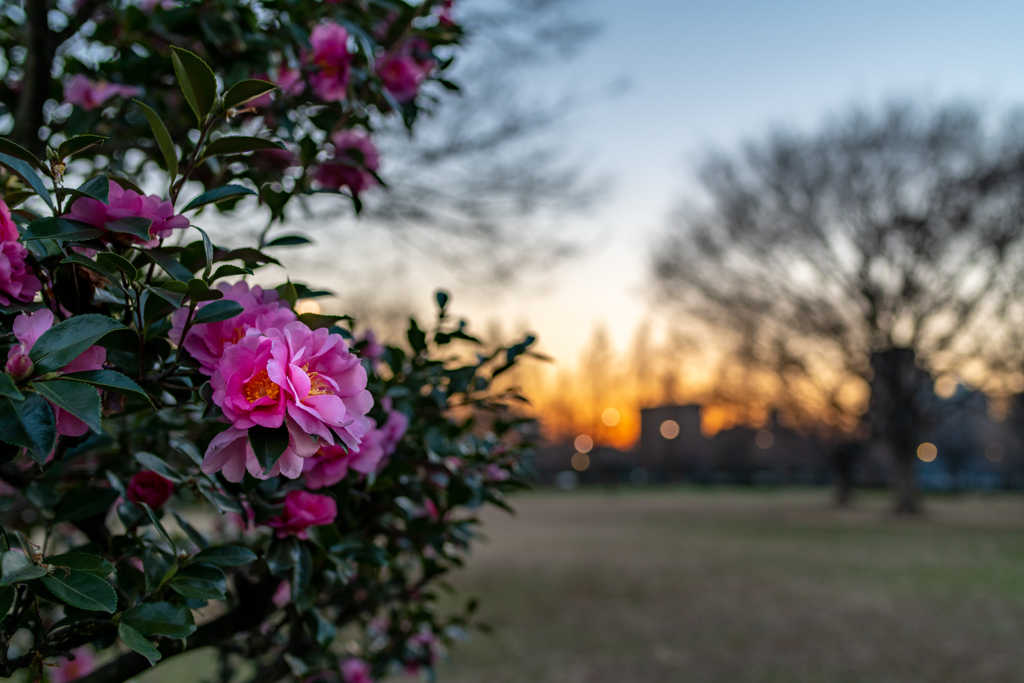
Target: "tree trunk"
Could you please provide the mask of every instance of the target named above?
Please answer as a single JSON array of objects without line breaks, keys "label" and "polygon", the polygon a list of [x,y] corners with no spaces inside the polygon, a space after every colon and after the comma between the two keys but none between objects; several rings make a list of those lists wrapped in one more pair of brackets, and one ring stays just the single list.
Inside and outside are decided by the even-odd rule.
[{"label": "tree trunk", "polygon": [[892,484],[896,499],[895,513],[902,515],[918,514],[922,512],[916,489],[914,466],[914,456],[913,452],[906,453],[901,450],[894,455],[895,467],[893,474]]},{"label": "tree trunk", "polygon": [[45,145],[39,138],[39,130],[43,123],[43,106],[48,98],[51,81],[51,72],[57,47],[54,34],[49,29],[47,16],[49,8],[46,0],[32,0],[26,3],[27,25],[27,54],[25,66],[25,73],[15,115],[15,125],[11,136],[15,142],[25,147],[38,157],[45,159]]},{"label": "tree trunk", "polygon": [[848,508],[851,504],[853,491],[852,472],[849,470],[837,469],[835,473],[835,502],[837,507],[844,508]]}]

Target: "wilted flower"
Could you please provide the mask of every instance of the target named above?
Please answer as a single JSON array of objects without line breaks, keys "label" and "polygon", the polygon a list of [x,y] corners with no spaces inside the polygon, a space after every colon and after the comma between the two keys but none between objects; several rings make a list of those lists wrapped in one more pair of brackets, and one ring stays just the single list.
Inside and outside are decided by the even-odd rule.
[{"label": "wilted flower", "polygon": [[329,22],[315,27],[310,36],[310,43],[313,49],[310,60],[319,70],[310,77],[312,88],[318,97],[327,102],[341,101],[346,97],[351,56],[348,50],[348,32],[341,25],[334,22]]},{"label": "wilted flower", "polygon": [[108,100],[116,96],[129,98],[137,96],[141,93],[140,89],[134,86],[128,86],[110,83],[106,81],[94,82],[86,76],[81,74],[75,74],[67,83],[64,88],[64,102],[80,106],[84,110],[89,111],[100,107]]},{"label": "wilted flower", "polygon": [[268,521],[268,526],[275,528],[277,537],[282,538],[293,535],[302,540],[308,540],[308,527],[319,526],[333,523],[338,514],[335,500],[330,496],[315,494],[305,491],[292,491],[287,494],[282,515]]},{"label": "wilted flower", "polygon": [[[251,329],[280,329],[297,318],[286,302],[281,299],[277,291],[272,289],[265,290],[257,285],[250,288],[246,281],[233,284],[222,283],[216,288],[224,294],[223,300],[237,301],[244,309],[239,315],[223,321],[193,325],[184,341],[184,348],[201,364],[200,371],[211,376],[226,348],[238,342]],[[175,312],[172,317],[173,326],[170,335],[172,341],[179,344],[188,314],[187,308]],[[200,304],[200,309],[206,304]]]},{"label": "wilted flower", "polygon": [[[168,238],[174,229],[184,229],[190,226],[188,218],[182,215],[175,215],[170,201],[165,201],[155,195],[143,196],[132,190],[126,190],[111,180],[109,186],[108,204],[85,196],[76,200],[64,218],[75,220],[91,225],[107,233],[106,238],[111,239],[115,234],[134,243],[142,243],[146,246],[154,246],[156,238]],[[106,227],[106,223],[130,217],[141,217],[152,221],[149,233],[152,240],[146,240],[124,233],[110,233]]]},{"label": "wilted flower", "polygon": [[127,498],[134,503],[145,503],[151,508],[156,509],[162,507],[172,495],[174,490],[174,485],[171,481],[154,471],[145,470],[135,474],[127,487]]},{"label": "wilted flower", "polygon": [[19,241],[19,232],[11,217],[11,213],[6,203],[0,200],[0,305],[10,305],[12,301],[30,302],[41,289],[41,282],[25,262],[29,252]]}]

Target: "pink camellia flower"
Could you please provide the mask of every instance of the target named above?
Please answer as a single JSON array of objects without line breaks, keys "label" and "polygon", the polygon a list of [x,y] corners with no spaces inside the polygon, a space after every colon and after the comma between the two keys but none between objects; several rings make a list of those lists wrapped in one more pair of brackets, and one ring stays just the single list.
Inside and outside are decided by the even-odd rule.
[{"label": "pink camellia flower", "polygon": [[277,608],[281,609],[291,602],[291,591],[289,581],[281,581],[272,597],[272,602]]},{"label": "pink camellia flower", "polygon": [[379,171],[380,161],[379,154],[371,139],[366,134],[353,130],[336,132],[331,139],[335,150],[333,160],[323,163],[317,170],[314,177],[324,188],[339,189],[344,186],[349,188],[356,197],[363,191],[376,184],[376,179],[372,172]]},{"label": "pink camellia flower", "polygon": [[269,106],[275,97],[283,95],[287,97],[293,97],[302,93],[306,87],[301,70],[285,64],[273,69],[270,74],[257,74],[252,78],[271,82],[278,86],[277,90],[265,94],[250,101],[247,106],[251,106],[258,109]]},{"label": "pink camellia flower", "polygon": [[319,68],[317,72],[311,75],[310,80],[311,86],[318,97],[325,102],[342,101],[346,98],[351,56],[348,50],[348,32],[341,25],[334,22],[329,22],[315,27],[310,36],[310,43],[313,49],[309,62]]},{"label": "pink camellia flower", "polygon": [[414,39],[405,42],[398,51],[385,56],[377,62],[376,71],[384,86],[400,104],[404,104],[414,100],[420,87],[435,66],[429,44],[421,39]]},{"label": "pink camellia flower", "polygon": [[314,457],[305,460],[303,464],[303,474],[309,488],[314,490],[334,485],[343,479],[350,469],[363,475],[381,471],[388,458],[396,449],[409,424],[408,418],[400,412],[391,411],[383,427],[378,428],[374,420],[369,420],[370,428],[363,437],[358,447],[347,449],[340,445],[322,446]]},{"label": "pink camellia flower", "polygon": [[56,666],[47,669],[48,673],[48,680],[52,683],[70,683],[84,677],[96,669],[97,659],[92,649],[87,646],[83,646],[72,651],[73,659],[69,659],[62,657],[57,660]]},{"label": "pink camellia flower", "polygon": [[[350,353],[343,338],[324,329],[313,331],[297,320],[281,329],[249,330],[245,336],[225,350],[211,378],[214,403],[221,408],[231,427],[212,439],[204,458],[203,471],[210,474],[221,470],[229,481],[240,481],[247,469],[254,477],[265,478],[280,474],[295,479],[302,473],[303,459],[313,456],[321,447],[335,444],[337,438],[350,448],[357,448],[371,424],[366,415],[374,401],[366,389],[367,375],[357,357]],[[289,431],[289,445],[272,469],[264,474],[248,441],[248,429],[258,426],[277,429],[284,424]]]},{"label": "pink camellia flower", "polygon": [[[14,319],[13,331],[18,343],[9,350],[6,371],[20,380],[30,376],[33,371],[29,354],[34,344],[41,335],[53,326],[54,318],[53,313],[47,309],[41,309],[29,314],[23,314]],[[100,370],[106,358],[106,350],[98,346],[91,346],[60,370],[66,373]],[[80,436],[86,433],[90,427],[84,422],[70,413],[51,403],[56,419],[56,430],[58,434],[68,436]]]},{"label": "pink camellia flower", "polygon": [[[232,318],[223,321],[193,325],[184,341],[184,347],[201,365],[200,371],[207,375],[213,375],[215,367],[227,348],[241,340],[250,329],[280,329],[296,319],[296,315],[274,289],[263,290],[259,285],[250,288],[247,282],[239,282],[234,284],[220,283],[217,288],[224,294],[223,300],[237,301],[243,308],[243,312]],[[172,315],[173,326],[169,336],[173,343],[179,343],[188,314],[187,309],[180,309]]]},{"label": "pink camellia flower", "polygon": [[498,465],[493,463],[486,466],[483,471],[485,477],[492,482],[500,482],[508,480],[511,476],[508,470],[502,468]]},{"label": "pink camellia flower", "polygon": [[[80,221],[107,232],[106,239],[127,240],[132,243],[141,243],[145,246],[156,246],[156,238],[165,238],[170,236],[173,230],[188,228],[190,224],[188,218],[182,215],[174,215],[171,201],[165,201],[155,195],[143,196],[132,190],[126,190],[111,180],[109,187],[108,205],[87,196],[77,199],[63,218]],[[146,241],[125,233],[112,233],[107,231],[106,223],[129,217],[139,217],[151,220],[150,235],[153,239]]]},{"label": "pink camellia flower", "polygon": [[371,668],[369,664],[363,660],[356,658],[349,658],[342,663],[341,667],[341,671],[344,683],[374,683],[370,674]]},{"label": "pink camellia flower", "polygon": [[337,509],[335,500],[330,496],[315,494],[305,491],[291,491],[286,496],[283,515],[268,521],[268,526],[275,528],[277,537],[282,538],[293,535],[302,540],[308,540],[308,527],[325,525],[333,523],[337,516]]},{"label": "pink camellia flower", "polygon": [[378,342],[375,333],[371,330],[367,330],[363,337],[364,345],[361,352],[361,356],[370,361],[371,364],[376,364],[382,360],[385,350],[383,345]]},{"label": "pink camellia flower", "polygon": [[161,508],[173,494],[174,488],[174,483],[156,472],[145,470],[134,475],[127,488],[127,498],[134,503],[145,503],[151,508],[156,509]]},{"label": "pink camellia flower", "polygon": [[90,111],[100,107],[108,100],[116,96],[128,98],[138,96],[142,91],[137,87],[110,83],[106,81],[94,82],[84,75],[76,73],[67,83],[64,88],[64,98],[65,102],[79,106],[86,111]]},{"label": "pink camellia flower", "polygon": [[41,289],[41,282],[25,262],[29,252],[19,241],[19,232],[11,217],[10,210],[4,201],[0,200],[0,305],[10,305],[12,301],[30,302]]}]

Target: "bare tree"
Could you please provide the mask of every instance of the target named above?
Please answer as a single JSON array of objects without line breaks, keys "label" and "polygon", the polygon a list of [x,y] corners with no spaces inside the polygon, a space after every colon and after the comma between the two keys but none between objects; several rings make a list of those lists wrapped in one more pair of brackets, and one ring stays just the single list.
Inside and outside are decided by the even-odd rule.
[{"label": "bare tree", "polygon": [[[912,370],[948,371],[983,346],[988,329],[999,326],[1001,312],[1023,285],[1024,132],[1019,115],[1000,126],[989,125],[976,106],[949,104],[930,108],[895,102],[875,111],[857,109],[831,121],[812,134],[778,131],[731,154],[713,154],[699,170],[707,202],[682,208],[653,250],[653,272],[662,298],[712,322],[740,360],[771,370],[784,387],[799,385],[823,399],[822,415],[848,416],[864,409],[850,385],[870,383],[874,390],[871,414],[874,436],[893,452],[898,512],[919,510],[913,484],[914,443],[923,425],[914,400],[928,374]],[[896,363],[880,355],[903,348]]]}]

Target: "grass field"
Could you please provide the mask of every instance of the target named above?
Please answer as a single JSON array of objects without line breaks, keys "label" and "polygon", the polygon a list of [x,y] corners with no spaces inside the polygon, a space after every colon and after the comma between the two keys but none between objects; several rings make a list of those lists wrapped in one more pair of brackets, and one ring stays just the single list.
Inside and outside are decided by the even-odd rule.
[{"label": "grass field", "polygon": [[489,542],[479,548],[455,583],[464,592],[482,598],[481,617],[495,628],[495,636],[474,635],[439,672],[439,683],[827,682],[1024,681],[1024,499],[1011,496],[929,498],[927,516],[913,520],[894,519],[887,513],[889,501],[883,494],[862,496],[853,511],[831,510],[827,491],[648,490],[532,493],[516,497],[517,519],[495,512],[486,514]]}]

